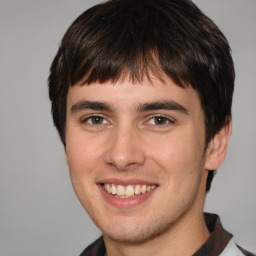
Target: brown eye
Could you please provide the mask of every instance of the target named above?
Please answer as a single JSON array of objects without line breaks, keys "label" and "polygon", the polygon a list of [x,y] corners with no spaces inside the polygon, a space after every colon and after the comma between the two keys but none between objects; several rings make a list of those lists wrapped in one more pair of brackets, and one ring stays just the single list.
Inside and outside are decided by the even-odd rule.
[{"label": "brown eye", "polygon": [[171,125],[175,123],[172,119],[166,117],[161,115],[156,115],[154,116],[153,116],[148,120],[147,124],[156,126],[160,127],[162,126],[164,127],[166,125]]},{"label": "brown eye", "polygon": [[156,125],[163,125],[169,122],[170,121],[166,118],[161,116],[156,116],[158,117],[154,117],[154,121]]},{"label": "brown eye", "polygon": [[108,124],[107,120],[104,117],[96,115],[93,115],[88,117],[82,122],[85,123],[92,125],[95,125]]},{"label": "brown eye", "polygon": [[102,117],[98,116],[95,116],[91,117],[91,120],[92,124],[102,124],[104,119]]}]

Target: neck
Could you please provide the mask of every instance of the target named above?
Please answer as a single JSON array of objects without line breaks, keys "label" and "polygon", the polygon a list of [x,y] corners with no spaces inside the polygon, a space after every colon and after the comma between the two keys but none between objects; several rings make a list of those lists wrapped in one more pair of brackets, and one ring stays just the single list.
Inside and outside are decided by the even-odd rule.
[{"label": "neck", "polygon": [[182,215],[183,221],[178,221],[177,223],[164,233],[142,243],[128,243],[117,241],[115,241],[108,237],[104,236],[103,235],[106,246],[107,256],[132,256],[136,255],[147,256],[155,255],[162,256],[179,256],[192,255],[205,243],[208,238],[210,234],[205,223],[203,213],[201,213],[200,216],[194,217]]}]

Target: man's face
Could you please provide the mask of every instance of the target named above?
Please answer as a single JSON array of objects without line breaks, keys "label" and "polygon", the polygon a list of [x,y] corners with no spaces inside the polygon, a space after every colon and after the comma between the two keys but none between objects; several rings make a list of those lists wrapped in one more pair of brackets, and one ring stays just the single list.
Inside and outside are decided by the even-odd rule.
[{"label": "man's face", "polygon": [[185,89],[179,87],[169,80],[164,84],[155,78],[152,83],[145,79],[142,83],[132,83],[128,81],[101,84],[97,83],[87,86],[76,85],[69,89],[67,101],[66,146],[67,160],[74,189],[81,203],[91,218],[104,234],[117,241],[137,242],[146,240],[171,230],[176,226],[189,225],[202,213],[205,193],[205,185],[208,172],[204,169],[207,158],[204,153],[205,145],[204,117],[197,92],[191,88]]}]

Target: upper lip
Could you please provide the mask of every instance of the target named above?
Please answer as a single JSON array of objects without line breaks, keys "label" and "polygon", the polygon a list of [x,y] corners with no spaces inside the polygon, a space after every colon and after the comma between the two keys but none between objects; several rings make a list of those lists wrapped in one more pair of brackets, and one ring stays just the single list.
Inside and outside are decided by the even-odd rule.
[{"label": "upper lip", "polygon": [[111,178],[107,178],[105,179],[100,180],[96,183],[101,184],[114,184],[126,186],[131,185],[135,185],[139,184],[146,185],[159,185],[156,182],[152,181],[150,181],[142,179],[123,179]]}]

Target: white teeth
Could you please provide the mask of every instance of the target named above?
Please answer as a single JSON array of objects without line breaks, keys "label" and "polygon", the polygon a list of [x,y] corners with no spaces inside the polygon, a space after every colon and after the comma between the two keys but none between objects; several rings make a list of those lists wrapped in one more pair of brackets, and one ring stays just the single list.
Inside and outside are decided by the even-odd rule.
[{"label": "white teeth", "polygon": [[117,195],[121,196],[125,195],[125,190],[124,186],[120,185],[118,185],[117,188]]},{"label": "white teeth", "polygon": [[145,193],[147,190],[147,186],[145,185],[143,185],[141,189],[141,193]]},{"label": "white teeth", "polygon": [[115,185],[112,185],[112,192],[110,192],[114,195],[117,194],[117,190]]},{"label": "white teeth", "polygon": [[108,183],[107,185],[107,192],[110,193],[111,193],[111,187]]},{"label": "white teeth", "polygon": [[126,186],[111,184],[104,184],[104,189],[109,193],[116,196],[117,197],[123,198],[127,198],[131,197],[148,192],[156,188],[156,185],[144,185],[146,184],[140,185],[141,184],[134,185],[130,185]]},{"label": "white teeth", "polygon": [[133,196],[134,194],[134,189],[132,185],[128,185],[130,186],[127,186],[125,192],[126,196]]},{"label": "white teeth", "polygon": [[136,185],[135,190],[135,194],[137,195],[141,193],[141,186],[140,185]]}]

